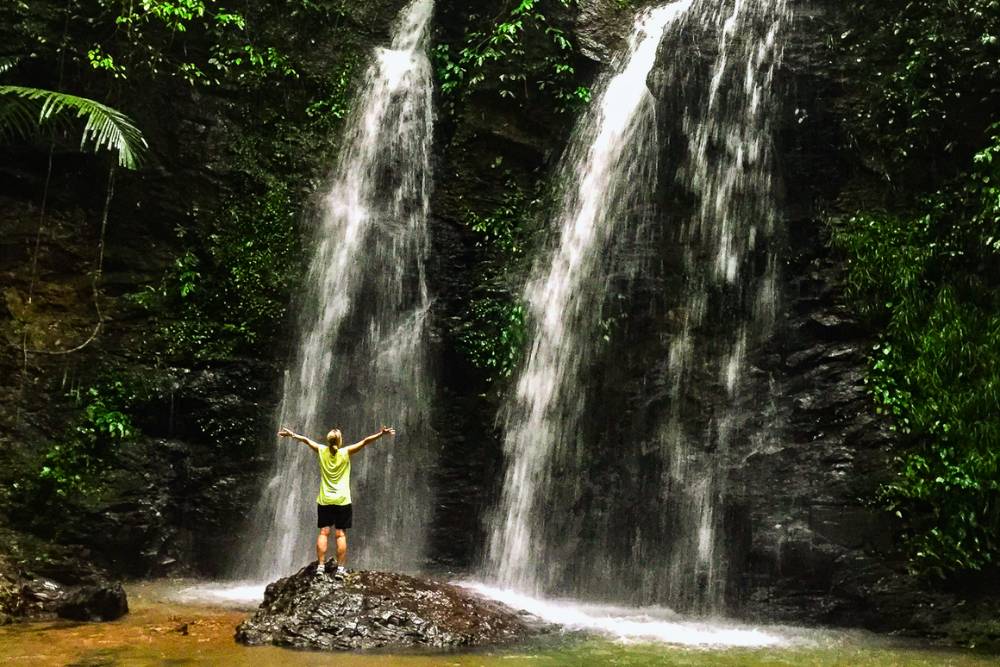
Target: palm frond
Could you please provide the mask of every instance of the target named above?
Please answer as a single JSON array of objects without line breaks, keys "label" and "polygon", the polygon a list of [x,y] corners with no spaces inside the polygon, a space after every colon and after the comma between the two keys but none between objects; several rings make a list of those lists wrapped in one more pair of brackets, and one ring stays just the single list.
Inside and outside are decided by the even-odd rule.
[{"label": "palm frond", "polygon": [[0,96],[8,97],[7,103],[0,107],[0,133],[4,132],[3,123],[5,117],[3,109],[11,107],[8,118],[17,124],[13,129],[23,129],[24,109],[16,109],[9,98],[20,98],[14,101],[31,101],[42,105],[33,123],[38,126],[59,118],[66,113],[75,113],[76,117],[86,120],[81,141],[81,150],[85,150],[89,142],[93,142],[95,151],[104,148],[117,152],[119,165],[129,169],[135,169],[148,145],[142,133],[125,114],[99,102],[69,94],[24,86],[0,85]]},{"label": "palm frond", "polygon": [[11,69],[17,65],[21,59],[19,56],[0,56],[0,74],[3,74]]},{"label": "palm frond", "polygon": [[26,138],[35,134],[38,129],[38,105],[26,100],[10,97],[0,98],[0,142],[5,142],[20,138]]}]

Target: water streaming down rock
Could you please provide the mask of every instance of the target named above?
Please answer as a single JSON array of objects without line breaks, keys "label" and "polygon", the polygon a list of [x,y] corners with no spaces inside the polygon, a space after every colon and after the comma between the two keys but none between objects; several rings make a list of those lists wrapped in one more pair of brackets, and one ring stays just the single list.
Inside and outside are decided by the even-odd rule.
[{"label": "water streaming down rock", "polygon": [[[776,240],[778,236],[773,125],[776,114],[775,71],[781,59],[781,37],[788,15],[785,0],[735,0],[731,2],[699,2],[691,19],[714,37],[715,49],[707,79],[699,79],[703,90],[685,104],[680,126],[688,151],[677,173],[677,183],[694,194],[696,205],[679,229],[678,244],[683,250],[683,283],[679,310],[680,327],[672,332],[668,350],[670,408],[661,431],[665,472],[672,490],[671,510],[680,529],[667,549],[667,597],[682,606],[712,612],[722,608],[728,578],[725,516],[726,466],[734,444],[758,446],[774,432],[776,425],[760,418],[767,405],[765,398],[746,396],[747,352],[763,343],[772,330],[778,306]],[[710,396],[696,422],[682,413],[686,400],[697,393]],[[668,82],[687,73],[668,69]]]},{"label": "water streaming down rock", "polygon": [[[352,476],[356,523],[366,528],[350,539],[351,566],[408,570],[417,566],[424,555],[426,524],[432,510],[427,470],[434,461],[428,422],[429,391],[425,356],[426,322],[430,301],[425,281],[432,128],[432,70],[426,54],[427,31],[433,8],[432,0],[414,0],[400,13],[389,48],[376,48],[362,90],[348,120],[336,166],[318,218],[300,319],[300,342],[281,417],[284,424],[319,441],[333,425],[342,429],[347,445],[389,423],[398,429],[397,437],[376,443],[354,458]],[[315,455],[299,442],[278,440],[274,475],[266,487],[252,520],[249,552],[241,554],[234,575],[250,579],[272,579],[292,572],[313,558],[318,470]]]},{"label": "water streaming down rock", "polygon": [[[637,20],[627,51],[616,59],[611,73],[598,85],[596,99],[576,129],[557,176],[563,188],[556,247],[538,262],[525,293],[532,324],[531,347],[514,392],[504,409],[505,451],[508,461],[499,510],[493,519],[489,547],[490,569],[502,584],[532,592],[549,591],[569,562],[560,556],[559,539],[566,539],[564,507],[555,497],[561,484],[573,484],[573,479],[555,479],[557,468],[567,467],[570,475],[580,468],[584,454],[574,434],[583,407],[582,375],[594,351],[615,254],[611,251],[621,233],[639,233],[654,194],[657,148],[653,99],[646,85],[664,29],[690,7],[691,0],[686,0],[642,13]],[[561,554],[580,559],[581,553]]]},{"label": "water streaming down rock", "polygon": [[[490,542],[490,570],[503,585],[530,592],[620,600],[639,604],[666,603],[678,609],[712,612],[722,609],[728,576],[724,518],[726,462],[733,441],[768,437],[758,410],[749,405],[743,382],[749,356],[768,335],[777,309],[775,238],[777,230],[771,120],[775,112],[774,73],[780,57],[786,0],[696,0],[666,5],[640,15],[627,52],[617,62],[565,155],[559,178],[570,186],[562,200],[557,248],[541,260],[525,293],[533,321],[531,349],[503,415],[508,468]],[[614,300],[622,301],[623,325],[616,332]],[[621,383],[642,387],[637,395],[621,398]],[[647,242],[660,259],[644,256],[640,246]],[[656,92],[656,103],[646,86],[647,77]]]}]

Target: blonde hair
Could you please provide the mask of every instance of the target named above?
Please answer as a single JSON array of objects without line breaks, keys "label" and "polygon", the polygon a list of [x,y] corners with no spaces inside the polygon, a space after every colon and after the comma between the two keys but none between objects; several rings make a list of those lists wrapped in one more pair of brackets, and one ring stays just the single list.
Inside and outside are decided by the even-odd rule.
[{"label": "blonde hair", "polygon": [[342,445],[342,435],[340,430],[335,428],[330,430],[326,436],[326,440],[329,446],[339,449]]}]

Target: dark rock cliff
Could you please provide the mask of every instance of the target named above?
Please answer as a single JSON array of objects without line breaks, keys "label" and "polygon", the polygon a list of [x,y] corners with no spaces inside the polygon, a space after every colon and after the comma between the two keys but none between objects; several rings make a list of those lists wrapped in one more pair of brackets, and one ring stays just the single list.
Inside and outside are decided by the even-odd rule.
[{"label": "dark rock cliff", "polygon": [[[739,608],[755,616],[821,622],[870,624],[877,619],[855,615],[873,600],[840,584],[857,575],[860,567],[880,565],[888,571],[896,559],[891,550],[892,527],[880,510],[866,506],[887,476],[892,439],[884,420],[876,419],[863,383],[872,340],[851,314],[842,294],[842,268],[829,248],[826,225],[829,215],[859,203],[844,193],[848,185],[875,181],[858,163],[842,125],[851,100],[842,84],[845,68],[828,45],[844,28],[840,7],[830,2],[793,2],[794,16],[779,83],[784,94],[779,135],[779,154],[787,235],[782,270],[782,312],[774,335],[755,360],[759,396],[769,396],[766,418],[778,425],[776,438],[763,449],[741,448],[730,464],[732,523],[742,544],[734,548]],[[873,583],[886,573],[869,571]]]}]

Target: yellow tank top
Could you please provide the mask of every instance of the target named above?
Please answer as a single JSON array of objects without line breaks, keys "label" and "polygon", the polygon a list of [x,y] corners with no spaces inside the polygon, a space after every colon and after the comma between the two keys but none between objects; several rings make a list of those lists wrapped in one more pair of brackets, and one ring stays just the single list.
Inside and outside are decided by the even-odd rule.
[{"label": "yellow tank top", "polygon": [[321,476],[321,487],[316,502],[320,505],[346,505],[351,504],[350,486],[350,471],[351,467],[349,454],[342,448],[333,452],[330,447],[321,447],[318,454]]}]

